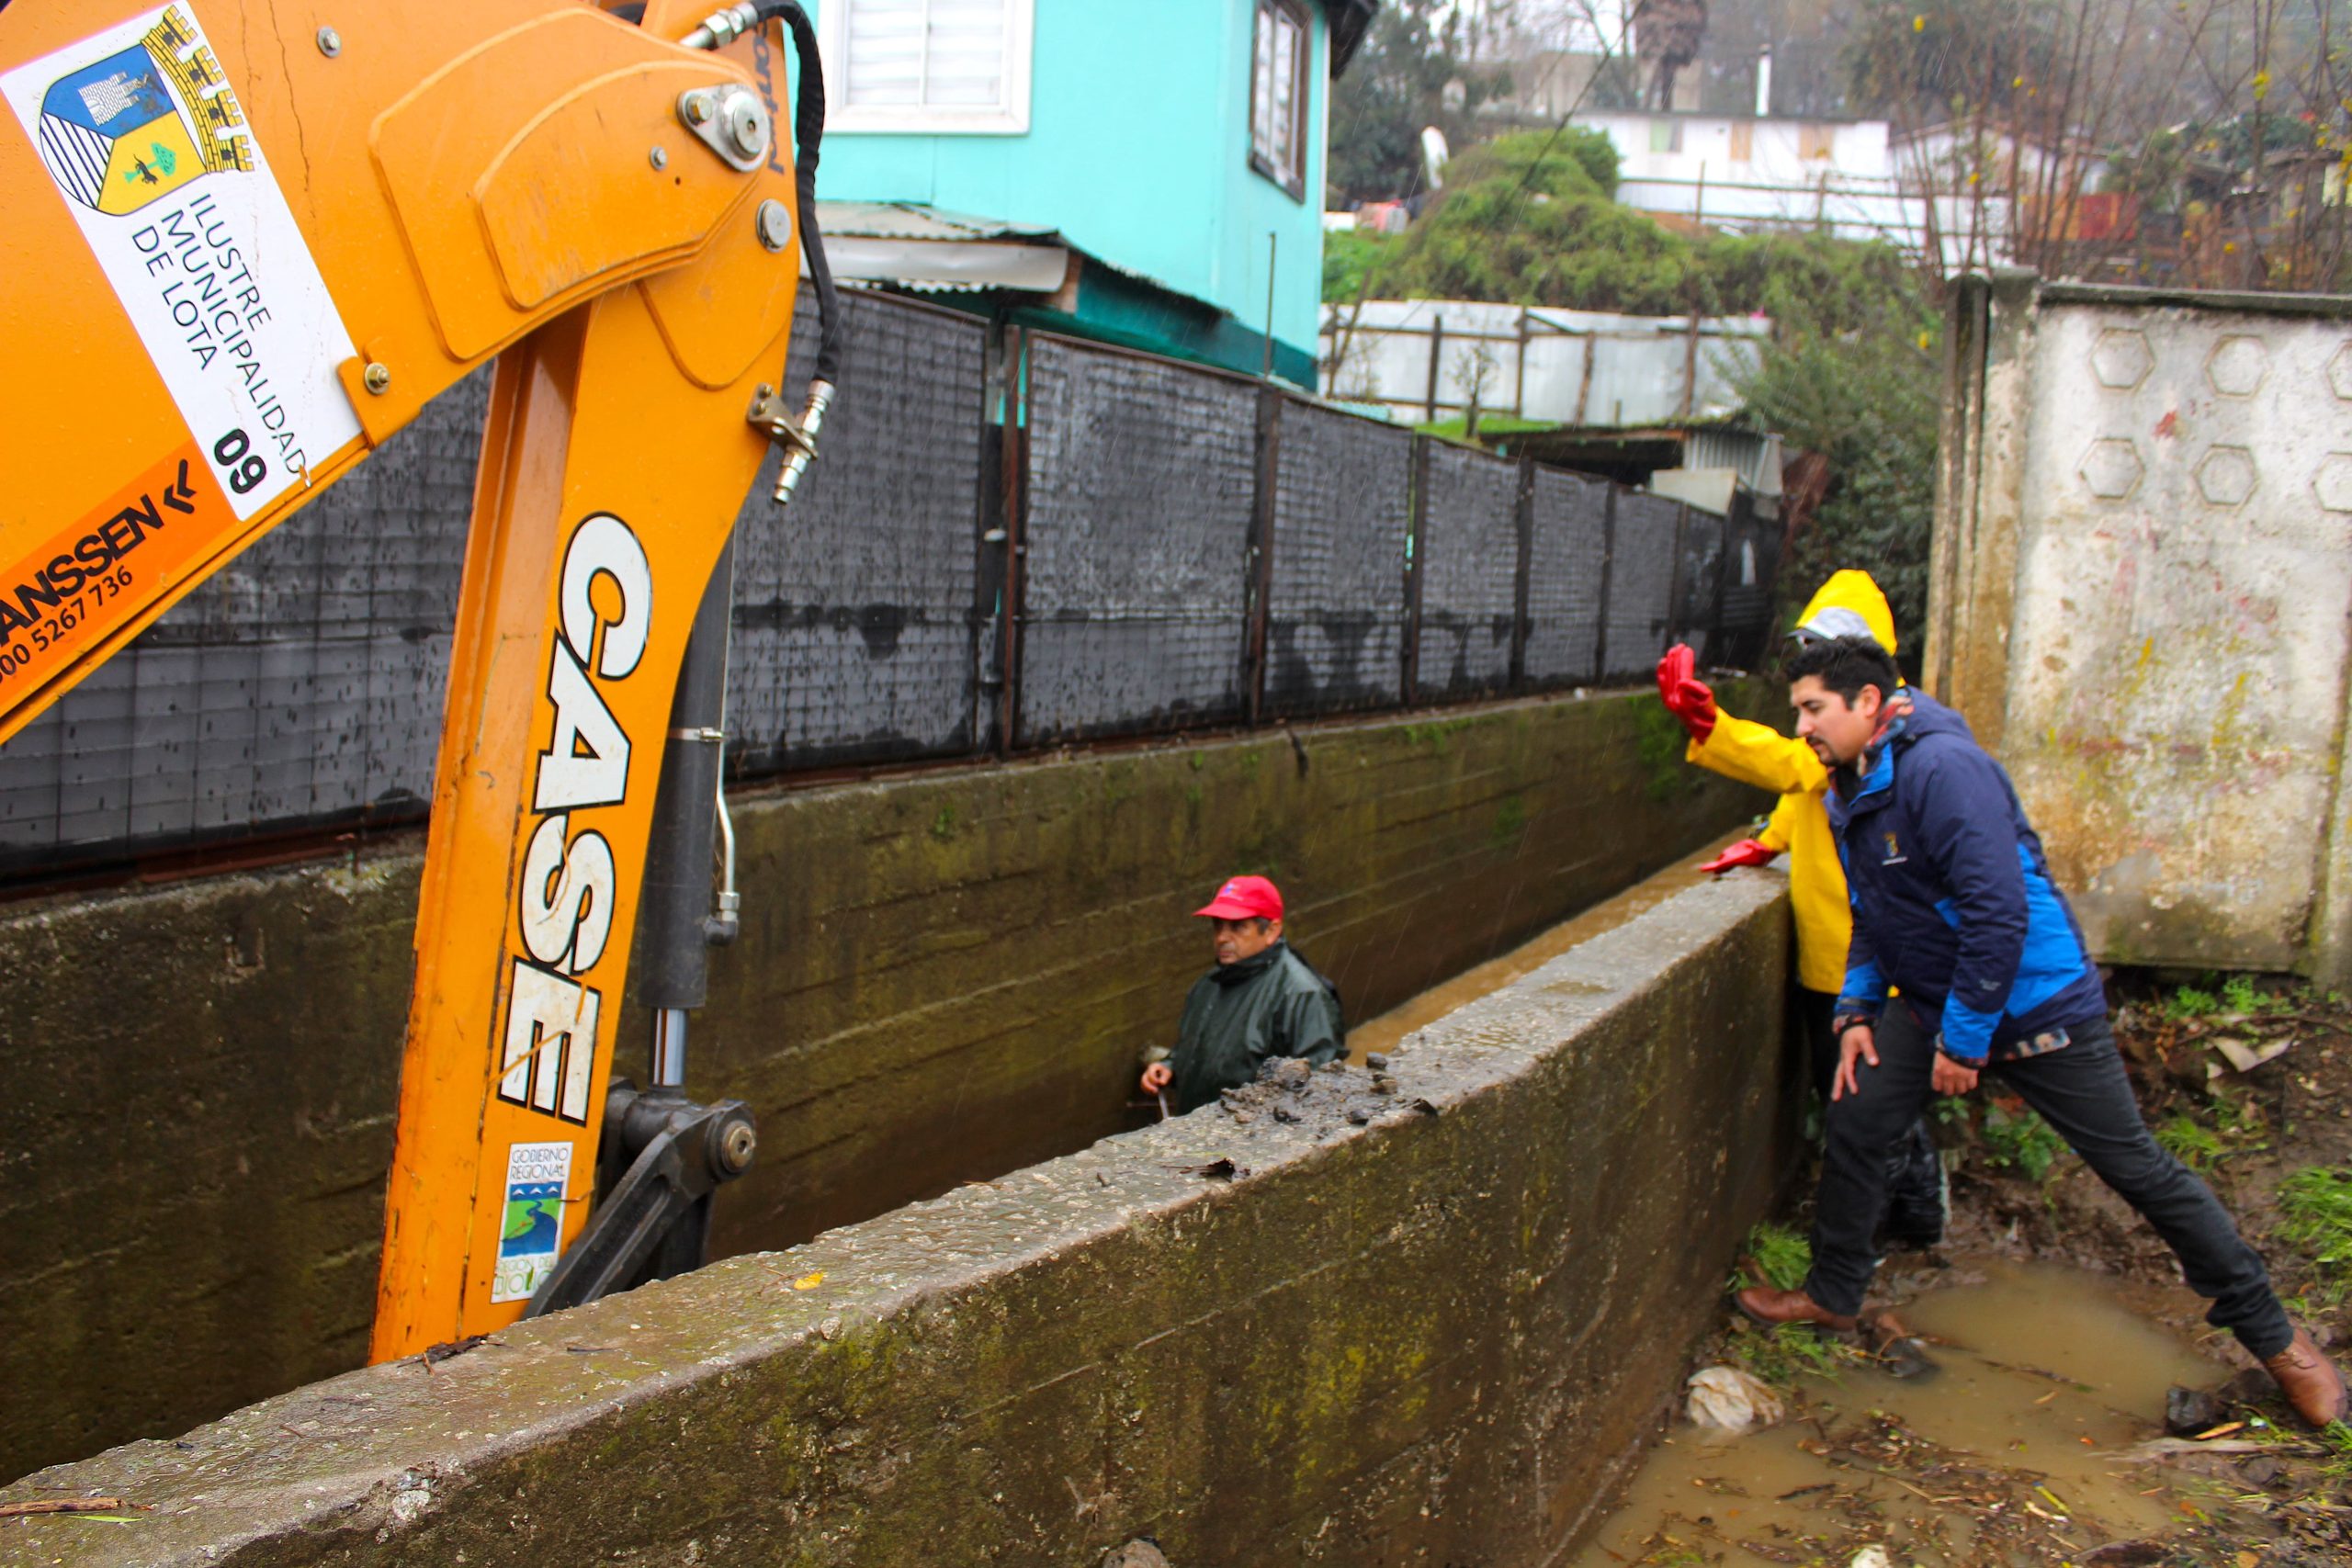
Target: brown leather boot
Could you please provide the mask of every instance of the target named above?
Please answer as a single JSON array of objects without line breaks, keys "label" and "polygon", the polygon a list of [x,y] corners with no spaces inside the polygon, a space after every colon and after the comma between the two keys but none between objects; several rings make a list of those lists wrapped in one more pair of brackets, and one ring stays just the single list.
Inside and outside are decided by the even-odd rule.
[{"label": "brown leather boot", "polygon": [[1740,1311],[1752,1320],[1769,1325],[1794,1323],[1810,1324],[1843,1332],[1855,1328],[1856,1316],[1833,1313],[1816,1303],[1804,1290],[1779,1290],[1758,1285],[1736,1292],[1734,1299]]},{"label": "brown leather boot", "polygon": [[2316,1429],[2346,1417],[2346,1392],[2344,1381],[2332,1362],[2320,1351],[2306,1331],[2298,1327],[2289,1348],[2263,1361],[2301,1418]]}]

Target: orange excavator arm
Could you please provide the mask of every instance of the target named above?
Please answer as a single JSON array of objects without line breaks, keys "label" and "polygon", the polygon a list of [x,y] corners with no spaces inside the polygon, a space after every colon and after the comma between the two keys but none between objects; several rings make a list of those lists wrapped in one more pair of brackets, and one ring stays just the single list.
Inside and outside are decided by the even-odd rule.
[{"label": "orange excavator arm", "polygon": [[0,10],[0,328],[10,372],[0,384],[0,739],[12,733],[238,552],[315,496],[484,359],[498,358],[468,550],[430,825],[374,1348],[380,1359],[514,1319],[587,1218],[628,954],[688,632],[772,437],[800,442],[786,468],[796,478],[809,447],[775,405],[793,313],[805,177],[797,181],[777,17],[798,8],[765,0],[710,16],[652,0],[635,22],[571,0],[442,0],[393,6],[300,0],[86,1]]}]

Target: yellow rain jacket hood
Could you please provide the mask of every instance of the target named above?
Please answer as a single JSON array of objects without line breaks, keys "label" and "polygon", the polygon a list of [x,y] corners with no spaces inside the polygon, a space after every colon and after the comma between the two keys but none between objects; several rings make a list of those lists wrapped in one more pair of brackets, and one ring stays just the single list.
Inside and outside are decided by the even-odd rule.
[{"label": "yellow rain jacket hood", "polygon": [[[1720,713],[1707,741],[1690,744],[1687,759],[1729,777],[1781,795],[1758,841],[1787,854],[1798,949],[1798,981],[1806,989],[1837,994],[1843,981],[1850,933],[1850,914],[1846,886],[1823,801],[1828,773],[1808,745],[1759,723]],[[1844,570],[1833,574],[1798,615],[1797,627],[1826,637],[1869,633],[1893,654],[1896,649],[1895,631],[1886,598],[1866,570]]]}]

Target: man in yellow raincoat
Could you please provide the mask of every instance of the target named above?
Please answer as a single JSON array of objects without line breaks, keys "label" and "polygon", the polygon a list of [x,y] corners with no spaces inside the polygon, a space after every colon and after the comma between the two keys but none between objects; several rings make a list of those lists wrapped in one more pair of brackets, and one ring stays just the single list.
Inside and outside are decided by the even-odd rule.
[{"label": "man in yellow raincoat", "polygon": [[[1796,929],[1798,998],[1815,1083],[1826,1104],[1839,1050],[1831,1022],[1846,967],[1851,920],[1847,886],[1823,800],[1829,774],[1810,746],[1762,724],[1720,713],[1711,690],[1694,675],[1695,659],[1689,648],[1678,644],[1661,660],[1657,671],[1661,699],[1690,735],[1686,760],[1781,796],[1762,833],[1730,847],[1703,868],[1719,874],[1739,865],[1762,865],[1786,852]],[[1947,1206],[1943,1170],[1924,1116],[1892,1157],[1885,1239],[1898,1245],[1930,1247],[1941,1239]],[[1823,637],[1868,635],[1894,653],[1897,640],[1889,605],[1871,576],[1860,570],[1837,571],[1805,606],[1792,635],[1799,642]]]}]

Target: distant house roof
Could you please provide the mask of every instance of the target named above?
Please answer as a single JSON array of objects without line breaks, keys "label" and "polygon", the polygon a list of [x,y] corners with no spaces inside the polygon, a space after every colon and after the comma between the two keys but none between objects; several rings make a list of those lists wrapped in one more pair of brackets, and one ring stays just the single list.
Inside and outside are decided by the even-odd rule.
[{"label": "distant house roof", "polygon": [[1035,324],[1254,375],[1265,368],[1311,391],[1315,378],[1315,358],[1308,352],[1268,340],[1212,302],[1087,251],[1055,228],[951,211],[918,203],[819,201],[815,210],[832,273],[842,282],[968,297],[954,302],[965,309],[1009,308]]}]

